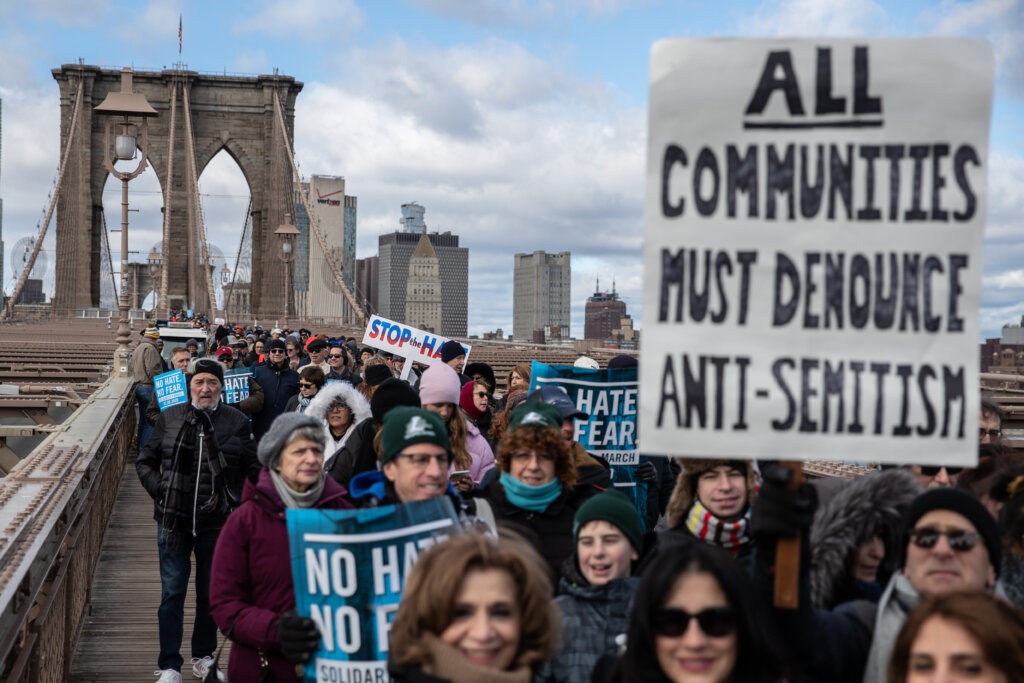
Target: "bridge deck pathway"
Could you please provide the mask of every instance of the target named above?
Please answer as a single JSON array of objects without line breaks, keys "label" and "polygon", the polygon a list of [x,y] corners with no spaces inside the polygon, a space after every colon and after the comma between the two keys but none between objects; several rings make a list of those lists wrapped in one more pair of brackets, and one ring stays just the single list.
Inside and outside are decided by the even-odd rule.
[{"label": "bridge deck pathway", "polygon": [[[71,683],[132,682],[156,681],[154,674],[159,649],[157,615],[161,590],[152,502],[139,481],[132,456],[126,466],[112,515],[103,541],[100,558],[91,588],[91,611],[84,623],[71,668]],[[195,681],[189,663],[189,641],[194,614],[194,565],[186,602],[182,653],[186,661],[183,671],[183,681]],[[225,646],[220,665],[226,669],[230,646]]]}]

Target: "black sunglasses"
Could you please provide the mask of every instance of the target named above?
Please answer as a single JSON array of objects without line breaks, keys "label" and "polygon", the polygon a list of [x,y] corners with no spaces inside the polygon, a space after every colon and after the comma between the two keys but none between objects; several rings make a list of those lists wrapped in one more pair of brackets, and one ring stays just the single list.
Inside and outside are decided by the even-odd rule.
[{"label": "black sunglasses", "polygon": [[940,470],[944,467],[948,475],[957,475],[964,469],[963,467],[941,466],[920,466],[922,474],[933,477],[938,474]]},{"label": "black sunglasses", "polygon": [[737,627],[736,615],[734,609],[727,607],[714,607],[705,609],[693,614],[679,608],[663,608],[656,611],[653,616],[652,623],[656,634],[668,637],[678,637],[683,635],[688,628],[691,619],[696,619],[698,625],[702,632],[710,637],[723,637],[734,633]]},{"label": "black sunglasses", "polygon": [[330,354],[329,353],[328,358],[333,359],[340,359],[344,357],[343,354]]},{"label": "black sunglasses", "polygon": [[940,536],[946,536],[949,547],[956,552],[966,552],[972,550],[978,543],[980,538],[977,533],[961,530],[942,531],[929,527],[924,527],[912,530],[909,534],[910,541],[916,546],[923,549],[931,549],[936,545]]},{"label": "black sunglasses", "polygon": [[298,385],[301,388],[310,388],[316,386],[312,383],[304,382],[299,382]]}]

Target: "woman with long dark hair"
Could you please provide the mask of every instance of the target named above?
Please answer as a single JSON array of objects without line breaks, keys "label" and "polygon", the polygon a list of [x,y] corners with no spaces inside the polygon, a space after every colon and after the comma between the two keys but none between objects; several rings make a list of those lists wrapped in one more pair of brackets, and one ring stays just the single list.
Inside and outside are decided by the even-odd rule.
[{"label": "woman with long dark hair", "polygon": [[594,672],[594,680],[622,683],[655,682],[692,683],[778,683],[784,680],[777,647],[769,630],[770,617],[762,607],[752,585],[736,560],[724,550],[698,541],[666,548],[650,563],[641,580],[630,619],[625,653],[609,668],[599,663]]}]

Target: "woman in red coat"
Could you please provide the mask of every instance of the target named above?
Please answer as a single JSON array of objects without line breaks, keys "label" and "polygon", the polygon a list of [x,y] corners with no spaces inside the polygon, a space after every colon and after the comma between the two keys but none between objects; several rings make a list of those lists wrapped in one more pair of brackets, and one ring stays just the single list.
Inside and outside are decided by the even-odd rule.
[{"label": "woman in red coat", "polygon": [[274,682],[299,681],[295,665],[306,662],[319,646],[320,635],[311,619],[296,616],[285,512],[288,507],[329,509],[352,508],[345,498],[346,490],[331,478],[323,476],[324,434],[322,423],[310,416],[295,412],[278,415],[259,443],[258,456],[263,467],[255,484],[247,480],[241,506],[229,516],[218,540],[213,559],[210,586],[210,612],[222,632],[228,633],[232,644],[228,670],[229,680],[257,682],[268,668]]}]

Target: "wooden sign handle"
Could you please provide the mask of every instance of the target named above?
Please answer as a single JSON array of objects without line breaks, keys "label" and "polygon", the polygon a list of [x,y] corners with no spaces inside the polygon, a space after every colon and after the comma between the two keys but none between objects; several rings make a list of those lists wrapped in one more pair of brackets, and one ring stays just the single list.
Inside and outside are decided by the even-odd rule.
[{"label": "wooden sign handle", "polygon": [[[781,538],[777,541],[775,565],[774,604],[778,608],[795,609],[799,606],[799,584],[801,540],[798,536],[794,538]],[[794,492],[803,482],[802,464],[797,461],[781,461],[779,465],[790,469],[792,473],[789,489]]]}]

